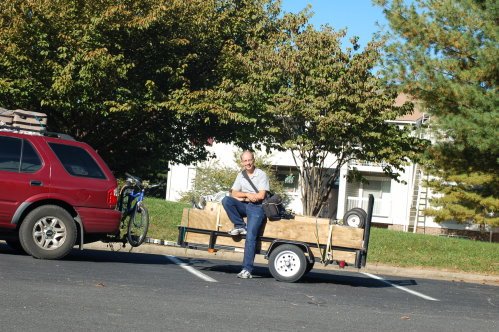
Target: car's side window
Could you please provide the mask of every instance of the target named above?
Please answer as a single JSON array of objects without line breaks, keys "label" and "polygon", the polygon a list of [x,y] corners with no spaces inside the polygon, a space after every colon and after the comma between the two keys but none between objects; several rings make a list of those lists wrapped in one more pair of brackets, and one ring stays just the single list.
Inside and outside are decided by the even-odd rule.
[{"label": "car's side window", "polygon": [[20,166],[21,157],[22,139],[15,138],[11,137],[0,137],[0,170],[6,171],[19,172]]},{"label": "car's side window", "polygon": [[76,146],[54,143],[49,143],[49,145],[68,173],[74,176],[104,179],[106,178],[104,173],[93,158],[89,154],[86,150]]},{"label": "car's side window", "polygon": [[0,170],[6,171],[17,172],[31,173],[35,172],[41,168],[42,164],[41,160],[30,143],[27,141],[22,139],[11,137],[0,137]]},{"label": "car's side window", "polygon": [[39,170],[42,166],[41,160],[29,141],[24,140],[22,152],[21,168],[21,172],[28,173],[33,173]]}]

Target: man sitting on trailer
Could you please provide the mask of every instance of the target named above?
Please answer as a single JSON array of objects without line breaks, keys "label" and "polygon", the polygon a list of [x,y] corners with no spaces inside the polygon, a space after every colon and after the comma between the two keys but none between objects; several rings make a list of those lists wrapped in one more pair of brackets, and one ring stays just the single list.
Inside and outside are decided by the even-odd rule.
[{"label": "man sitting on trailer", "polygon": [[[255,167],[254,160],[255,162],[254,153],[250,151],[244,151],[240,158],[244,170],[238,174],[232,187],[231,196],[227,196],[222,200],[222,204],[229,218],[235,227],[227,233],[234,236],[239,235],[246,235],[246,237],[242,270],[236,277],[247,279],[252,278],[252,272],[256,249],[256,239],[265,216],[262,205],[267,193],[270,189],[268,175],[262,170]],[[247,223],[242,219],[247,217]],[[246,172],[247,176],[243,173]]]}]

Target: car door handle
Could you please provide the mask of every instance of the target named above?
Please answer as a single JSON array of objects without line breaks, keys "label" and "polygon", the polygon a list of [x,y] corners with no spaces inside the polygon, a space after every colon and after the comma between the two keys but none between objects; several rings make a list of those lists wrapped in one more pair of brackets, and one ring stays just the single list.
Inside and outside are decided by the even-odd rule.
[{"label": "car door handle", "polygon": [[36,180],[31,180],[30,182],[30,186],[43,186],[43,185],[42,181]]}]

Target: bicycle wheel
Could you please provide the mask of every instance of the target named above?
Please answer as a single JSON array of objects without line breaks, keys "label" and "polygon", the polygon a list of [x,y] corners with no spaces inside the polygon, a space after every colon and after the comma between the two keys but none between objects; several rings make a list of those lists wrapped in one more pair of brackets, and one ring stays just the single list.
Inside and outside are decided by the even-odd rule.
[{"label": "bicycle wheel", "polygon": [[147,208],[142,204],[137,204],[135,211],[133,211],[130,217],[128,225],[128,230],[127,235],[128,241],[132,247],[136,247],[142,244],[146,237],[148,229],[149,223],[149,216]]}]

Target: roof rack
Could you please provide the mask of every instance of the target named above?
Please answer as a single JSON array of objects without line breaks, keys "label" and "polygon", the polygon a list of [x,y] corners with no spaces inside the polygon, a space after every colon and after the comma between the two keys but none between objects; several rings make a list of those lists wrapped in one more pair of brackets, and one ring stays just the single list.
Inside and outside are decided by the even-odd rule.
[{"label": "roof rack", "polygon": [[0,125],[0,131],[5,131],[14,132],[33,135],[38,135],[50,137],[53,137],[62,139],[75,141],[75,138],[67,134],[54,132],[50,132],[45,130],[41,130],[27,129],[19,127],[3,125]]}]

